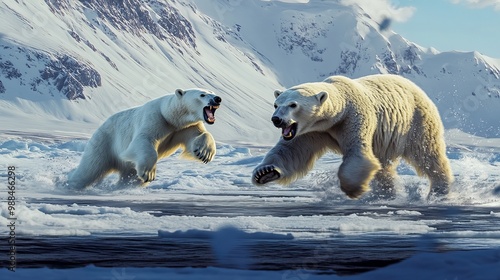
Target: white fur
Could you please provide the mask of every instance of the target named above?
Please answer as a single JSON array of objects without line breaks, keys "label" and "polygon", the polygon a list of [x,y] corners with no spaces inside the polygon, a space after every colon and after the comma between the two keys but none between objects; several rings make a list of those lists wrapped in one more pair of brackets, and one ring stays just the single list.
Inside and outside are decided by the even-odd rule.
[{"label": "white fur", "polygon": [[90,185],[112,171],[118,171],[124,183],[134,179],[140,183],[148,182],[155,179],[156,164],[159,159],[169,156],[179,148],[183,149],[183,155],[204,162],[211,161],[215,155],[216,151],[215,141],[210,133],[205,130],[204,123],[203,108],[208,105],[215,96],[212,92],[204,89],[195,89],[183,90],[177,89],[175,94],[167,95],[151,101],[139,107],[132,108],[115,114],[108,118],[96,131],[87,144],[79,166],[69,175],[68,186],[77,189],[81,189]]},{"label": "white fur", "polygon": [[376,184],[375,191],[382,195],[394,195],[395,170],[401,156],[414,166],[419,175],[426,175],[431,182],[431,194],[447,194],[452,180],[452,173],[445,153],[444,130],[437,108],[422,90],[412,82],[402,77],[394,75],[373,75],[355,79],[338,76],[332,76],[322,82],[301,84],[284,91],[275,91],[276,100],[275,104],[276,110],[273,116],[280,117],[286,124],[297,123],[297,132],[294,138],[288,141],[281,139],[254,171],[252,179],[255,184],[260,185],[274,180],[282,184],[287,184],[305,175],[313,166],[315,161],[328,150],[343,154],[343,162],[339,169],[339,177],[342,190],[351,198],[357,198],[370,189],[369,185],[373,178]]}]

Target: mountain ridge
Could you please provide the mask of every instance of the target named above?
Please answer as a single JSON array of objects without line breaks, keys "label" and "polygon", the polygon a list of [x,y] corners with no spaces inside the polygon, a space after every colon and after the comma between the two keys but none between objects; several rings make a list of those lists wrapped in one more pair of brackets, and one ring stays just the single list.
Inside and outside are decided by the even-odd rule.
[{"label": "mountain ridge", "polygon": [[[301,83],[322,80],[328,76],[340,74],[354,78],[375,73],[390,73],[406,76],[423,88],[437,105],[447,129],[459,129],[467,133],[485,137],[500,137],[497,114],[500,107],[500,61],[477,53],[439,52],[431,48],[424,48],[391,31],[379,31],[379,24],[358,7],[344,5],[339,1],[311,1],[304,3],[267,2],[258,0],[242,1],[214,1],[190,0],[183,1],[131,0],[121,1],[101,0],[69,1],[65,0],[25,1],[5,0],[0,7],[0,12],[7,22],[0,30],[0,101],[2,108],[16,109],[16,118],[22,120],[35,114],[41,118],[56,119],[95,127],[111,114],[119,110],[138,105],[180,87],[206,87],[219,92],[226,97],[218,115],[220,124],[210,129],[224,134],[223,140],[235,139],[245,142],[269,143],[277,139],[278,133],[268,124],[272,109],[272,90]],[[39,63],[28,59],[39,53]],[[69,68],[62,61],[75,61]],[[52,60],[52,70],[46,70]]]}]

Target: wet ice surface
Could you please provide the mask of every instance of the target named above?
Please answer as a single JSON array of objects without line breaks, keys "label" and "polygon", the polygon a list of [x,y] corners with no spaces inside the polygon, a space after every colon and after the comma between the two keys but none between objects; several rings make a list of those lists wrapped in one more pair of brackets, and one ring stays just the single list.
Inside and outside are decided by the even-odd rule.
[{"label": "wet ice surface", "polygon": [[[162,160],[158,166],[157,179],[147,187],[120,186],[115,183],[117,176],[112,175],[93,188],[79,192],[70,192],[63,187],[66,174],[78,164],[86,141],[78,140],[4,135],[0,143],[0,153],[6,165],[17,166],[17,222],[18,268],[60,268],[96,266],[117,268],[144,267],[174,268],[195,267],[235,268],[246,271],[307,271],[313,274],[355,274],[387,266],[426,252],[446,252],[500,248],[500,154],[497,147],[451,146],[448,151],[456,181],[449,199],[440,201],[427,201],[428,181],[416,176],[412,169],[403,163],[399,168],[398,194],[395,200],[382,200],[368,196],[356,201],[348,199],[339,189],[336,174],[341,159],[330,153],[322,158],[310,174],[288,187],[275,186],[255,187],[250,184],[251,171],[270,147],[219,144],[217,158],[208,165],[182,160],[175,156]],[[0,223],[7,223],[6,203],[1,203]],[[0,193],[3,202],[7,193]],[[3,227],[0,234],[7,234]]]},{"label": "wet ice surface", "polygon": [[[214,231],[200,229],[175,233],[175,225],[166,233],[156,235],[121,232],[83,236],[40,236],[24,237],[19,240],[19,255],[23,257],[19,267],[41,267],[46,266],[56,268],[79,267],[91,264],[108,267],[203,267],[207,266],[266,270],[306,269],[338,274],[352,274],[366,271],[398,262],[420,252],[443,252],[455,250],[491,248],[500,245],[500,228],[498,207],[443,206],[408,207],[401,211],[399,206],[373,205],[362,207],[347,206],[330,208],[323,205],[312,205],[296,208],[289,205],[265,206],[261,207],[252,203],[241,203],[237,206],[226,206],[231,201],[221,201],[217,204],[202,202],[131,203],[120,201],[94,201],[95,207],[110,206],[120,208],[130,207],[134,212],[147,212],[156,217],[179,217],[187,214],[196,217],[203,217],[207,220],[222,218],[232,224],[230,219],[249,220],[266,216],[271,222],[280,217],[288,217],[300,224],[303,217],[310,218],[319,224],[341,217],[352,217],[334,227],[304,227],[287,225],[292,236],[305,236],[297,238],[281,234],[276,238],[264,237],[251,239],[236,237],[220,229]],[[423,233],[400,233],[394,231],[412,231],[409,223],[405,229],[400,229],[394,224],[392,229],[387,219],[427,226],[412,229]],[[366,222],[377,223],[380,231],[364,232],[363,228],[376,228],[376,225],[358,225],[362,217],[371,218]],[[56,205],[69,203],[68,201],[52,199],[37,203]],[[222,257],[218,256],[217,248],[230,243]],[[92,205],[92,201],[76,201],[77,205]],[[254,231],[249,227],[245,231]]]}]

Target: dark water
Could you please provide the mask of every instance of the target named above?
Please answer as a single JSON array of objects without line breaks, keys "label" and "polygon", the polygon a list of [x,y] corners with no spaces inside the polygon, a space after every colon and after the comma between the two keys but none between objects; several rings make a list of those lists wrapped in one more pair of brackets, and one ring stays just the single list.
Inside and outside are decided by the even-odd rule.
[{"label": "dark water", "polygon": [[[500,224],[497,217],[487,214],[491,211],[499,212],[498,208],[463,206],[405,206],[403,210],[412,210],[420,212],[421,216],[402,216],[397,219],[441,220],[432,226],[436,231],[426,235],[414,234],[403,235],[386,233],[343,235],[337,232],[322,239],[305,240],[301,239],[267,239],[241,240],[223,253],[217,252],[211,238],[185,238],[115,234],[77,237],[17,236],[17,268],[47,267],[54,268],[67,268],[80,267],[92,264],[97,266],[112,267],[222,267],[263,270],[312,270],[343,275],[360,273],[389,265],[405,259],[419,252],[441,252],[445,251],[487,248],[498,245],[493,244],[495,237],[470,237],[447,235],[442,233],[461,231],[489,231],[500,232]],[[129,207],[136,211],[146,211],[158,216],[167,215],[185,215],[223,217],[271,215],[277,217],[299,215],[319,215],[327,216],[347,215],[364,212],[387,214],[388,210],[399,208],[382,208],[378,205],[356,206],[336,206],[310,203],[302,205],[298,208],[277,204],[268,205],[240,202],[236,205],[227,201],[163,202],[134,203],[121,201],[100,201],[84,200],[71,202],[58,199],[33,200],[34,203],[71,204],[118,207]],[[3,257],[2,266],[8,266]]]},{"label": "dark water", "polygon": [[320,270],[326,273],[349,274],[366,271],[391,264],[411,256],[416,250],[413,238],[382,239],[366,238],[355,238],[319,241],[288,241],[264,240],[245,242],[236,247],[222,260],[213,252],[210,240],[191,239],[187,238],[177,239],[138,236],[134,237],[52,237],[18,238],[18,268],[48,267],[53,268],[66,268],[79,267],[91,264],[107,267],[204,267],[208,266],[266,270],[284,270],[293,269]]}]

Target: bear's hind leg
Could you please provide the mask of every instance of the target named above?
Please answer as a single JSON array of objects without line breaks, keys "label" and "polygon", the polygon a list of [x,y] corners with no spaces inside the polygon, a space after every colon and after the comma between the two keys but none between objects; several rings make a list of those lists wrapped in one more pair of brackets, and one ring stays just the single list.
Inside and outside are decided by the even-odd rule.
[{"label": "bear's hind leg", "polygon": [[452,177],[451,169],[449,164],[448,159],[443,160],[439,155],[439,157],[427,155],[421,158],[424,159],[417,159],[405,158],[415,169],[420,176],[424,175],[428,178],[431,184],[430,191],[428,197],[436,196],[443,196],[447,195],[450,191],[450,186],[453,181]]},{"label": "bear's hind leg", "polygon": [[449,194],[449,188],[453,180],[453,176],[449,161],[446,155],[446,144],[444,140],[444,129],[441,121],[439,118],[439,114],[436,109],[435,112],[423,112],[415,115],[413,127],[410,129],[410,133],[408,139],[412,139],[407,143],[403,157],[408,162],[413,165],[417,172],[420,176],[425,175],[431,181],[429,196],[437,195],[442,196]]},{"label": "bear's hind leg", "polygon": [[102,162],[100,158],[94,158],[85,153],[78,167],[73,171],[69,174],[68,179],[67,186],[71,189],[77,190],[82,189],[92,184],[106,175],[111,169],[107,162]]},{"label": "bear's hind leg", "polygon": [[429,179],[431,183],[429,197],[434,196],[444,196],[448,194],[453,178],[449,162],[444,153],[442,154],[444,155],[426,157],[429,159],[429,164],[424,167],[419,168],[423,168],[423,172]]},{"label": "bear's hind leg", "polygon": [[453,177],[448,158],[446,156],[444,145],[444,141],[441,143],[434,143],[428,144],[426,151],[422,152],[414,152],[404,157],[416,170],[420,176],[425,175],[429,180],[431,184],[430,188],[429,197],[434,196],[444,196],[448,194],[450,186],[453,180]]}]

